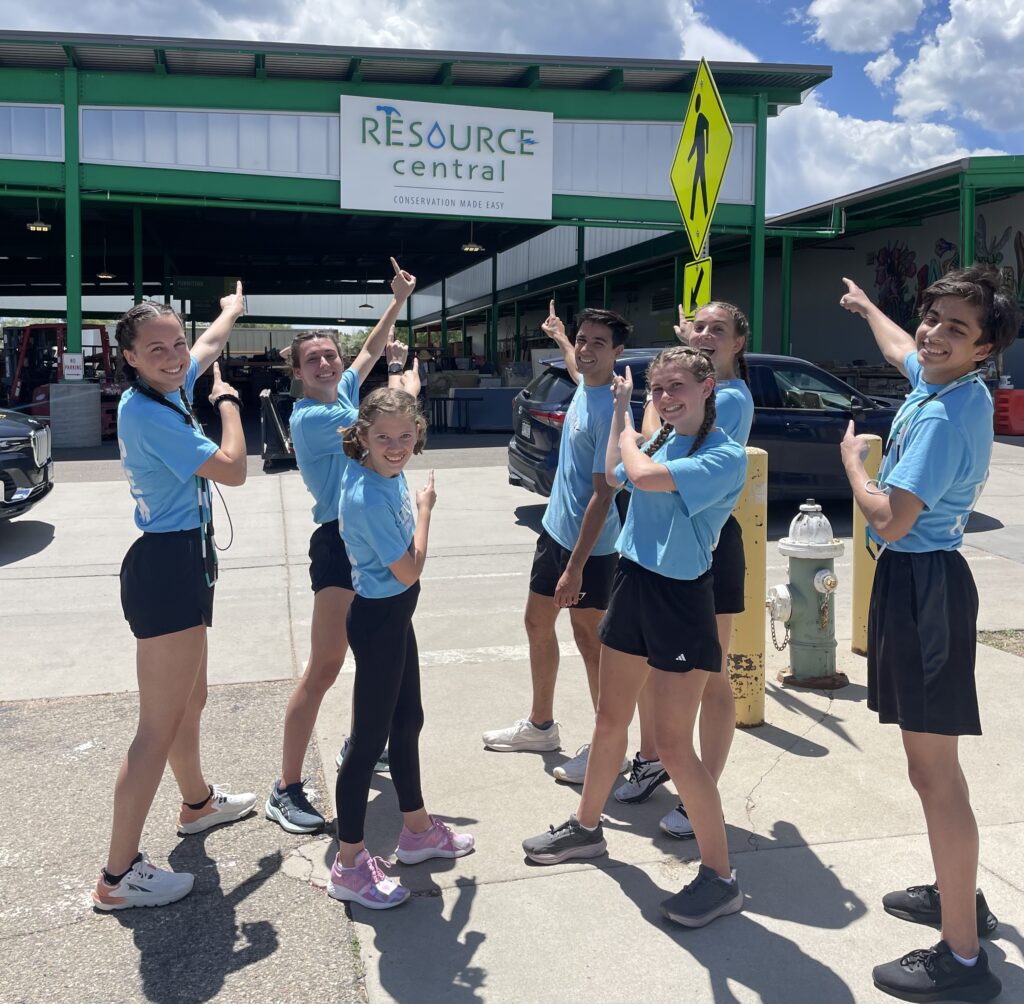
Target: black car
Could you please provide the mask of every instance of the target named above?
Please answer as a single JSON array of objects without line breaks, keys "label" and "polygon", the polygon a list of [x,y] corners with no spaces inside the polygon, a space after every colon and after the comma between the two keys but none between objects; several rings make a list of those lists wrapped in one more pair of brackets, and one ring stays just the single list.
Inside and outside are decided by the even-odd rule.
[{"label": "black car", "polygon": [[37,419],[11,411],[0,409],[0,484],[2,491],[0,502],[0,521],[22,515],[49,494],[53,487],[50,431],[47,425]]},{"label": "black car", "polygon": [[[852,417],[858,432],[877,434],[885,440],[899,403],[889,398],[871,398],[808,361],[792,357],[752,353],[746,355],[755,413],[749,444],[768,452],[768,494],[770,500],[817,498],[849,498],[850,492],[840,458],[839,444]],[[513,403],[513,436],[509,444],[508,467],[509,482],[548,497],[557,464],[561,429],[575,386],[560,359],[548,363],[544,371],[522,390]],[[634,381],[633,416],[639,429],[646,395],[646,368],[659,351],[655,349],[627,349],[616,363],[616,373],[630,366]]]}]

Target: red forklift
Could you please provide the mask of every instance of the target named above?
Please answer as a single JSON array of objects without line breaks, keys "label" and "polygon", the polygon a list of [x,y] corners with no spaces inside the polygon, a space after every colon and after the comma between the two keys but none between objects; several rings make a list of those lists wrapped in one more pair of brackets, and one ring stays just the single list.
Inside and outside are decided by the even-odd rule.
[{"label": "red forklift", "polygon": [[[3,329],[3,376],[0,392],[7,407],[27,411],[34,416],[49,419],[50,385],[63,379],[67,332],[66,324],[41,323]],[[84,380],[99,383],[101,387],[101,430],[104,438],[115,438],[117,404],[127,384],[118,377],[106,327],[99,324],[82,324],[81,332],[97,331],[99,345],[83,345]]]}]

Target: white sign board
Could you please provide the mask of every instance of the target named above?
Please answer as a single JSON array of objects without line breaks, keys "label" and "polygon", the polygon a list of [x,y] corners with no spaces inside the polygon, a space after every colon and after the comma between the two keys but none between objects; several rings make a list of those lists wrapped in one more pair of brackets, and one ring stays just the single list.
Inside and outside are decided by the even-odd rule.
[{"label": "white sign board", "polygon": [[549,113],[349,96],[340,97],[340,206],[347,209],[467,216],[549,220],[552,216],[553,115]]},{"label": "white sign board", "polygon": [[84,379],[84,355],[81,353],[71,353],[65,352],[63,355],[63,379],[66,381],[80,381]]}]

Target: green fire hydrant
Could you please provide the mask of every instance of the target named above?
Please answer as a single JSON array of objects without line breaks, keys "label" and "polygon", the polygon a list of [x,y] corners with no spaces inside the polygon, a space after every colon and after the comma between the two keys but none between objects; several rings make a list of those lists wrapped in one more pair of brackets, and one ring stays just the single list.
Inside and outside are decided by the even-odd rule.
[{"label": "green fire hydrant", "polygon": [[[788,535],[778,542],[779,553],[789,558],[789,583],[770,587],[766,604],[770,612],[772,640],[776,650],[783,651],[788,645],[790,653],[790,673],[779,673],[782,685],[816,689],[838,689],[848,684],[847,675],[836,671],[835,592],[839,582],[834,570],[834,559],[844,553],[844,544],[834,537],[832,529],[820,506],[811,499],[800,506],[800,512],[792,521]],[[786,635],[781,645],[776,638],[776,620],[786,624]]]}]

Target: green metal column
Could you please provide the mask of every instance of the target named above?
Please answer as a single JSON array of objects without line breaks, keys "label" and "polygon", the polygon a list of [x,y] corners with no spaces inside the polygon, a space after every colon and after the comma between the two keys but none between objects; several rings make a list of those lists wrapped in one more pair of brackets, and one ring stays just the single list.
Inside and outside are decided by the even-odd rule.
[{"label": "green metal column", "polygon": [[79,111],[78,72],[75,67],[66,67],[63,72],[64,159],[65,221],[65,272],[67,323],[66,350],[73,353],[81,352],[82,296],[81,229],[79,156]]},{"label": "green metal column", "polygon": [[135,305],[143,301],[143,259],[142,236],[142,223],[141,206],[135,205],[132,209],[133,243],[133,296]]},{"label": "green metal column", "polygon": [[751,327],[751,351],[760,352],[763,346],[764,306],[765,229],[766,195],[767,98],[762,92],[755,99],[756,115],[754,202],[754,217],[751,231],[749,316]]},{"label": "green metal column", "polygon": [[967,267],[974,263],[975,255],[976,225],[976,191],[967,175],[961,174],[960,179],[960,264],[961,268]]},{"label": "green metal column", "polygon": [[411,296],[406,300],[406,321],[408,333],[407,336],[410,355],[414,353],[415,338],[412,323],[412,299]]},{"label": "green metal column", "polygon": [[442,276],[441,283],[441,332],[440,332],[442,352],[446,352],[448,347],[448,325],[447,312],[446,289],[446,278]]},{"label": "green metal column", "polygon": [[520,361],[522,350],[522,343],[520,331],[521,315],[520,300],[515,300],[513,306],[514,312],[513,361],[516,362]]},{"label": "green metal column", "polygon": [[672,312],[674,316],[676,312],[676,305],[681,304],[684,298],[684,267],[686,263],[683,257],[676,255],[673,260],[674,273],[673,278],[673,292],[674,300]]},{"label": "green metal column", "polygon": [[582,312],[586,307],[586,269],[585,246],[585,227],[579,226],[577,230],[577,283],[577,310]]},{"label": "green metal column", "polygon": [[783,236],[781,240],[781,311],[780,326],[781,330],[780,353],[784,355],[791,355],[791,309],[793,236]]},{"label": "green metal column", "polygon": [[610,309],[612,281],[611,276],[609,273],[603,277],[602,290],[602,305],[603,309]]},{"label": "green metal column", "polygon": [[491,304],[489,315],[487,346],[486,358],[496,365],[498,361],[498,290],[497,286],[498,264],[497,254],[491,260],[492,289]]}]

